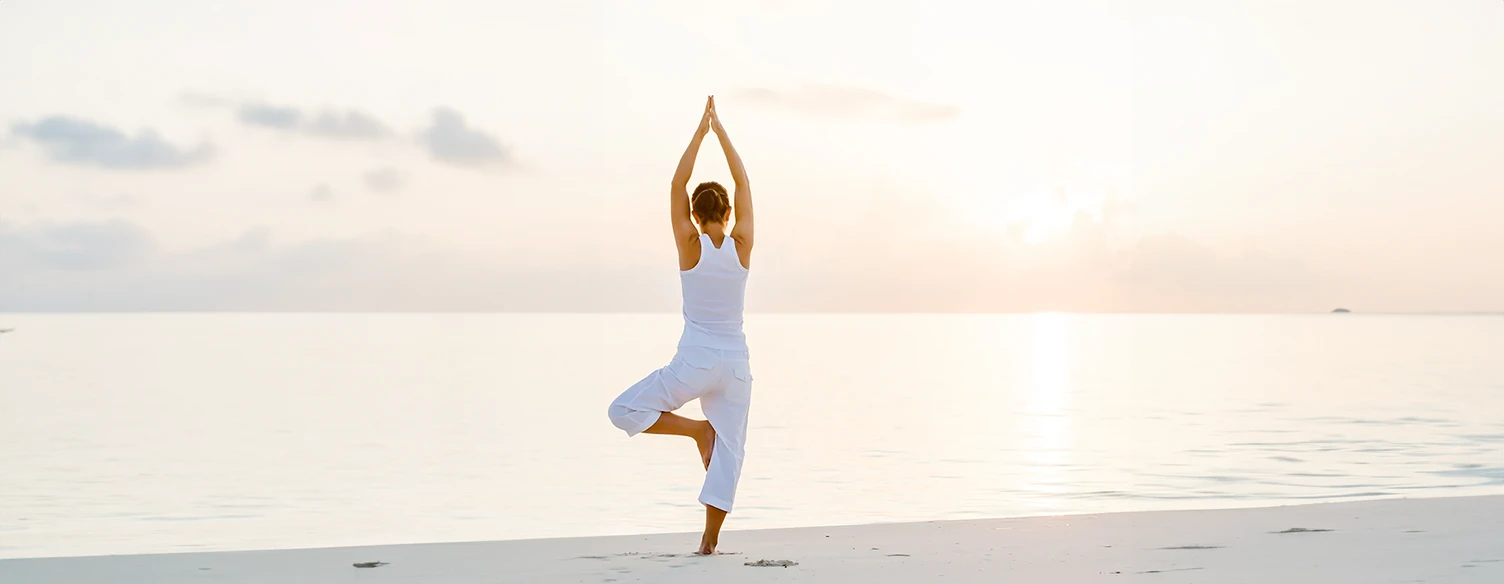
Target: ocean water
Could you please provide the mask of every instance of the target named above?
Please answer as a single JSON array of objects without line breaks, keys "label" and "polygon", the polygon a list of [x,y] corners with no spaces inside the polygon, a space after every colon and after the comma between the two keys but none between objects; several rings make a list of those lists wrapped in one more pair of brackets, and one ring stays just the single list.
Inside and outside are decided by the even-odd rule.
[{"label": "ocean water", "polygon": [[[702,472],[690,440],[658,436],[626,437],[607,422],[606,406],[616,394],[671,357],[680,324],[676,315],[277,314],[1,315],[0,368],[0,558],[532,538],[698,530],[703,513],[695,500]],[[1504,316],[1173,316],[1045,315],[748,315],[756,380],[747,459],[732,529],[1135,510],[1247,507],[1334,500],[1504,493]]]}]

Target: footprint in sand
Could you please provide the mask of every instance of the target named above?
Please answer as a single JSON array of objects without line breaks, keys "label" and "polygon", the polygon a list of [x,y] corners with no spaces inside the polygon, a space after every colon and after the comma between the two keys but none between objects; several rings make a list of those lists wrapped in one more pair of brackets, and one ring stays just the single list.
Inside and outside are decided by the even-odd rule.
[{"label": "footprint in sand", "polygon": [[786,568],[792,566],[798,565],[797,562],[790,560],[769,560],[763,559],[752,562],[745,562],[744,566],[761,567],[782,567]]},{"label": "footprint in sand", "polygon": [[1151,570],[1139,572],[1137,574],[1155,574],[1171,572],[1189,571],[1202,570],[1202,567],[1189,567],[1187,568],[1183,568],[1163,570]]},{"label": "footprint in sand", "polygon": [[[660,561],[680,557],[684,554],[664,553],[634,552],[624,552],[622,553],[614,554],[614,557],[635,557],[648,560]],[[603,556],[585,556],[581,558],[596,559],[608,559]]]}]

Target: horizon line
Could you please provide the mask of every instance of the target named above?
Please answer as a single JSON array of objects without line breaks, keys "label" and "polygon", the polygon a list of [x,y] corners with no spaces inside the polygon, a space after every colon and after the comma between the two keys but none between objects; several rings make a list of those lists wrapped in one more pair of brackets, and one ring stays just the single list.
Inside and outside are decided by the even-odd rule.
[{"label": "horizon line", "polygon": [[[1504,316],[1504,310],[1456,311],[1362,311],[1336,312],[1332,310],[1303,312],[1287,311],[1185,311],[1175,312],[1153,311],[1082,311],[1060,310],[1010,311],[822,311],[799,310],[795,311],[747,311],[746,315],[865,315],[869,316],[890,315],[934,316],[1033,315],[1171,316],[1301,316],[1342,314],[1349,316]],[[99,314],[358,314],[495,314],[522,315],[680,315],[679,311],[647,311],[643,310],[617,311],[586,310],[580,311],[500,310],[305,310],[300,309],[286,310],[234,309],[224,310],[183,309],[179,310],[52,310],[0,311],[0,315],[76,315]]]}]

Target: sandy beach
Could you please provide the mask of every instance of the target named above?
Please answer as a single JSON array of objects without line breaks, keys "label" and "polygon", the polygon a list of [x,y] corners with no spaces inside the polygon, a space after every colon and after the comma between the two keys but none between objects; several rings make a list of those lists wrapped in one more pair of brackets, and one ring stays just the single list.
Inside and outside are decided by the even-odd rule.
[{"label": "sandy beach", "polygon": [[[10,584],[328,583],[474,583],[523,582],[544,584],[586,582],[865,582],[873,584],[923,582],[1274,582],[1290,583],[1387,582],[1504,582],[1504,496],[1386,500],[1249,509],[1126,513],[729,532],[723,535],[722,556],[691,556],[695,535],[679,534],[313,549],[0,560],[0,581]],[[354,565],[381,561],[375,568]]]}]

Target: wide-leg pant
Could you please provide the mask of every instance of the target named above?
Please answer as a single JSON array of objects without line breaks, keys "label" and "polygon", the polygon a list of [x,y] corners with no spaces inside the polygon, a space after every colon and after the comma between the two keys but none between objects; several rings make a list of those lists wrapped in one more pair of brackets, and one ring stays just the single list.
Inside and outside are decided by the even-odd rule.
[{"label": "wide-leg pant", "polygon": [[681,347],[669,364],[651,373],[618,396],[609,407],[609,416],[613,424],[631,436],[642,432],[657,422],[661,413],[677,410],[690,400],[699,399],[701,408],[716,433],[711,461],[698,501],[726,512],[731,512],[743,462],[752,380],[748,353],[744,350],[727,350],[697,347]]}]

